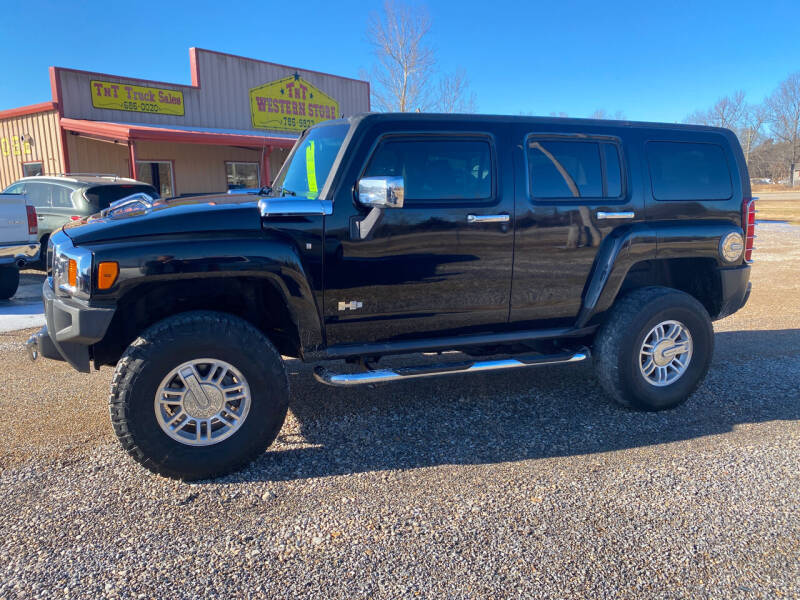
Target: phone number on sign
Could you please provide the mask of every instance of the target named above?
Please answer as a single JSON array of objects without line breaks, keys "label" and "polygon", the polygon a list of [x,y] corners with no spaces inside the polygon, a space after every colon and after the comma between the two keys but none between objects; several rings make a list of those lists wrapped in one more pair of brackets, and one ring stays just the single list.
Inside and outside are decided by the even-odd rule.
[{"label": "phone number on sign", "polygon": [[316,121],[312,119],[308,119],[291,117],[283,117],[283,124],[285,127],[300,128],[304,129],[312,126],[316,124]]},{"label": "phone number on sign", "polygon": [[157,113],[161,111],[159,105],[150,103],[138,102],[131,101],[129,102],[123,102],[122,104],[124,109],[131,111],[144,112]]}]

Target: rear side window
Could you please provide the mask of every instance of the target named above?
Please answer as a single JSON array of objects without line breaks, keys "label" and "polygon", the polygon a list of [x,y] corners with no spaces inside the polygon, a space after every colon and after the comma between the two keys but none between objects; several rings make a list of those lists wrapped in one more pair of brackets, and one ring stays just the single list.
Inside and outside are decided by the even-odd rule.
[{"label": "rear side window", "polygon": [[73,206],[71,198],[72,189],[56,185],[48,186],[50,194],[50,202],[52,207],[57,208],[72,208]]},{"label": "rear side window", "polygon": [[535,199],[614,198],[619,198],[623,192],[621,164],[618,146],[612,142],[588,140],[571,140],[536,138],[529,138],[527,142],[527,157],[531,195]]},{"label": "rear side window", "polygon": [[39,208],[51,207],[51,193],[50,186],[41,182],[28,182],[25,189],[29,204]]},{"label": "rear side window", "polygon": [[731,173],[723,148],[716,144],[654,141],[647,143],[647,153],[654,198],[658,200],[722,200],[730,198],[732,194],[732,186]]},{"label": "rear side window", "polygon": [[99,211],[109,207],[111,202],[118,200],[130,195],[141,192],[148,194],[155,199],[159,197],[159,195],[155,188],[149,185],[103,185],[86,188],[84,194],[92,208]]},{"label": "rear side window", "polygon": [[493,183],[492,153],[488,140],[470,139],[389,139],[380,144],[371,159],[365,172],[365,176],[398,176],[404,179],[406,200],[436,201],[441,200],[484,200],[492,197]]}]

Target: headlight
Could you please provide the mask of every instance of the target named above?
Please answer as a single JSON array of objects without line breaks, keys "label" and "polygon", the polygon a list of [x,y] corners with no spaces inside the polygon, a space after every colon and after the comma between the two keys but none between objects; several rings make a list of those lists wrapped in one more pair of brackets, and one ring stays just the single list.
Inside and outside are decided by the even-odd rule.
[{"label": "headlight", "polygon": [[82,248],[72,247],[66,248],[57,245],[54,249],[52,277],[54,289],[58,295],[65,296],[69,295],[87,300],[90,296],[91,288],[92,253]]}]

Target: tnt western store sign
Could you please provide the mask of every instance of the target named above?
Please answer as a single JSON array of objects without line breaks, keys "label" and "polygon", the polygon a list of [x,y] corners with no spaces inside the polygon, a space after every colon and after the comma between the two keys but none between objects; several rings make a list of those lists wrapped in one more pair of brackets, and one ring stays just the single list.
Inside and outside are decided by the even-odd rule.
[{"label": "tnt western store sign", "polygon": [[0,186],[4,187],[26,174],[79,172],[106,173],[133,177],[156,185],[165,196],[215,192],[237,187],[255,187],[270,183],[300,132],[325,120],[369,111],[369,86],[368,82],[248,58],[193,48],[190,52],[190,85],[166,83],[57,67],[50,68],[51,101],[0,112]]}]

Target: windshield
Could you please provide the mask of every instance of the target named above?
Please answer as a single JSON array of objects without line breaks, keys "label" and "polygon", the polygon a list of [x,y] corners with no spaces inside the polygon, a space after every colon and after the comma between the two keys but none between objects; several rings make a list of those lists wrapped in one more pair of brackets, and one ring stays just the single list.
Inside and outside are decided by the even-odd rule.
[{"label": "windshield", "polygon": [[337,154],[349,129],[350,124],[338,124],[318,127],[310,129],[295,148],[287,163],[281,170],[273,184],[273,189],[277,195],[294,195],[311,199],[317,199],[322,188],[325,183]]}]

